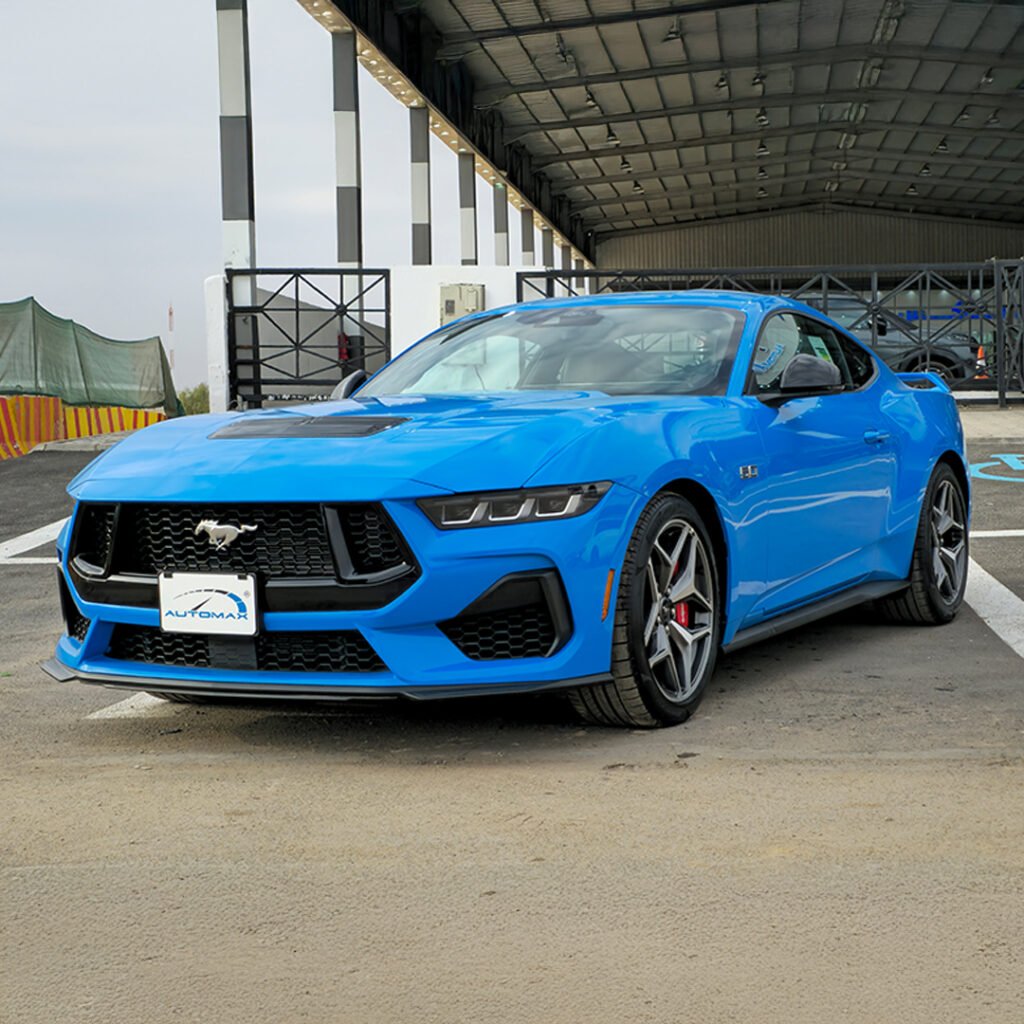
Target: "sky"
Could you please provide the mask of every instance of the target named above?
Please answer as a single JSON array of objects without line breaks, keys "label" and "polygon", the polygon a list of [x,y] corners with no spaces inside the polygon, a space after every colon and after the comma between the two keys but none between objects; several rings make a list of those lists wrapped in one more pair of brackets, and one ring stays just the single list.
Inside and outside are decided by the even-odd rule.
[{"label": "sky", "polygon": [[[175,382],[181,389],[205,378],[204,280],[222,268],[218,136],[219,112],[215,0],[177,0],[172,4],[141,4],[136,0],[0,0],[0,303],[33,295],[48,309],[114,338],[168,337],[168,305],[174,306]],[[330,38],[294,0],[249,0],[258,264],[265,266],[335,266],[334,159]],[[408,111],[364,72],[361,76],[364,260],[368,266],[398,266],[411,261]],[[434,261],[459,263],[455,155],[432,136]],[[480,262],[492,262],[490,189],[477,180]],[[510,216],[512,253],[519,247],[519,217]]]}]

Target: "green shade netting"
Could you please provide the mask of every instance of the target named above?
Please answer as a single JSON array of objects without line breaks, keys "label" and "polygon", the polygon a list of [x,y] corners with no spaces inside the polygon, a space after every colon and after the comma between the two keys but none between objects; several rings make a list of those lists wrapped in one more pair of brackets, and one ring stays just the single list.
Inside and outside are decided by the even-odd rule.
[{"label": "green shade netting", "polygon": [[0,303],[0,395],[41,395],[57,397],[69,405],[108,406],[148,409],[162,407],[169,416],[177,413],[178,403],[166,356],[159,337],[137,340],[121,341],[103,337],[72,321],[59,318],[48,312],[31,297],[17,302]]}]

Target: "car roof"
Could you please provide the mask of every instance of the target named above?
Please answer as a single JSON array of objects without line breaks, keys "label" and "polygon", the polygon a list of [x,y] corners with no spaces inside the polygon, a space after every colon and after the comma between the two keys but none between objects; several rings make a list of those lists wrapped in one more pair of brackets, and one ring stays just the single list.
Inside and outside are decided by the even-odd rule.
[{"label": "car roof", "polygon": [[709,289],[688,289],[690,290],[636,291],[605,293],[595,295],[569,296],[540,299],[489,310],[489,314],[518,309],[568,308],[634,305],[667,305],[705,307],[710,306],[748,312],[766,312],[780,308],[800,308],[801,304],[782,297],[753,292]]}]

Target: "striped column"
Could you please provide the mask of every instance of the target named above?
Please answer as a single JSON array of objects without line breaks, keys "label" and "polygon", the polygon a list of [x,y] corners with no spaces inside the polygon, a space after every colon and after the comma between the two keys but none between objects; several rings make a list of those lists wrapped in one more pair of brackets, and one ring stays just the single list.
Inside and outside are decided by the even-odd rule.
[{"label": "striped column", "polygon": [[458,153],[458,184],[460,213],[461,263],[465,265],[474,265],[478,264],[477,239],[477,219],[475,169],[475,157],[473,153]]},{"label": "striped column", "polygon": [[255,237],[252,138],[250,107],[250,81],[247,12],[246,0],[216,0],[219,71],[220,113],[220,144],[224,267],[243,269],[255,267]]},{"label": "striped column", "polygon": [[494,219],[495,265],[506,266],[510,263],[508,197],[504,182],[495,182],[493,187]]},{"label": "striped column", "polygon": [[338,262],[343,265],[358,267],[362,264],[361,173],[357,46],[355,33],[349,30],[331,32],[336,161],[336,201]]},{"label": "striped column", "polygon": [[542,263],[545,268],[552,269],[555,267],[554,247],[554,241],[552,229],[544,225],[541,229],[542,255]]},{"label": "striped column", "polygon": [[531,266],[535,264],[535,241],[534,214],[531,208],[525,207],[521,209],[522,261],[523,266]]},{"label": "striped column", "polygon": [[429,265],[432,261],[432,248],[430,170],[430,113],[426,106],[410,107],[410,140],[412,219],[412,264],[417,265]]}]

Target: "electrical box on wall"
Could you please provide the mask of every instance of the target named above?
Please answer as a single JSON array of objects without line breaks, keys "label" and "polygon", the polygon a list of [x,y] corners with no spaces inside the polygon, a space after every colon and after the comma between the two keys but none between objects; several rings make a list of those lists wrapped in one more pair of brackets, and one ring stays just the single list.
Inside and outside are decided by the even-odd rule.
[{"label": "electrical box on wall", "polygon": [[481,284],[442,284],[440,288],[440,325],[444,325],[465,315],[481,311],[485,308],[484,304],[485,286]]}]

